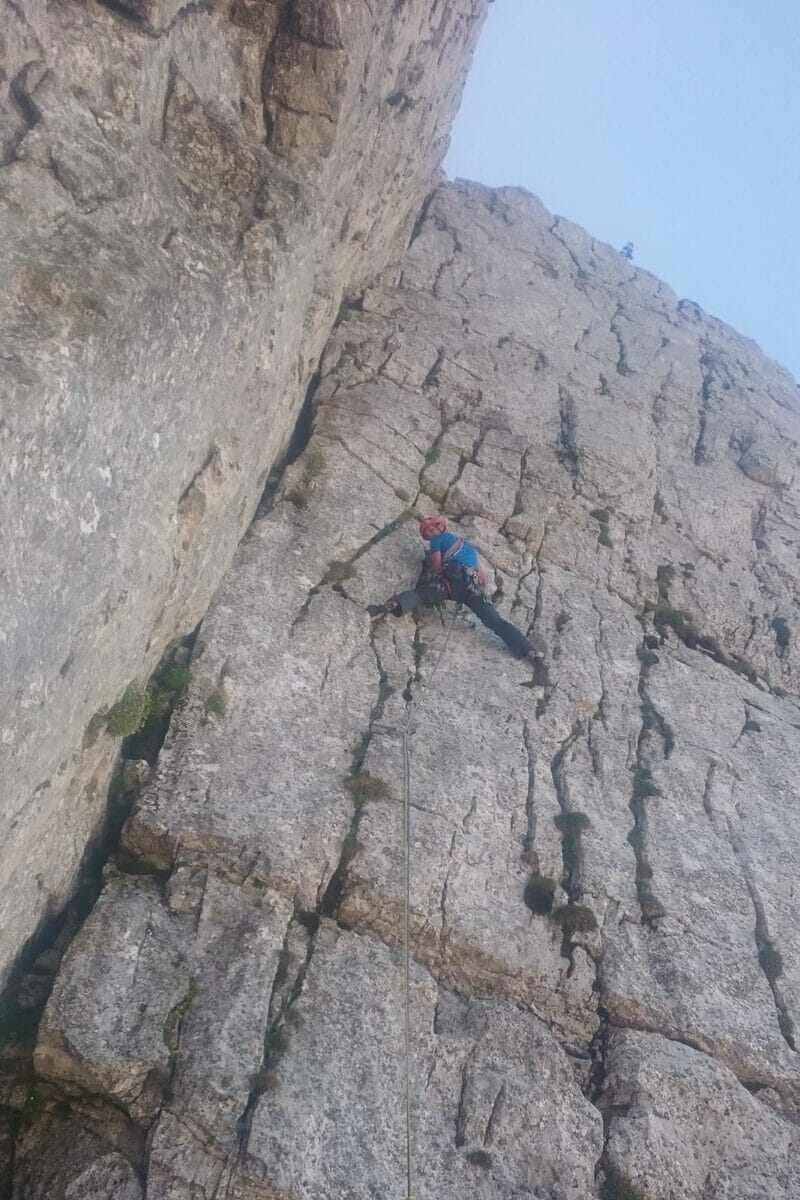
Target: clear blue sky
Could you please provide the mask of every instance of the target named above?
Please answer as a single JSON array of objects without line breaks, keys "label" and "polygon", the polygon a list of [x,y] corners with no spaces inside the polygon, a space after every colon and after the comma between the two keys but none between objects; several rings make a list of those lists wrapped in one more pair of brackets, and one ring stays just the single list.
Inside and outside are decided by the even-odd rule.
[{"label": "clear blue sky", "polygon": [[595,236],[618,247],[633,241],[635,263],[657,274],[677,291],[755,340],[800,380],[800,0],[496,0],[490,9],[445,165],[447,173],[494,185],[520,185],[537,194],[551,210],[586,227]]}]

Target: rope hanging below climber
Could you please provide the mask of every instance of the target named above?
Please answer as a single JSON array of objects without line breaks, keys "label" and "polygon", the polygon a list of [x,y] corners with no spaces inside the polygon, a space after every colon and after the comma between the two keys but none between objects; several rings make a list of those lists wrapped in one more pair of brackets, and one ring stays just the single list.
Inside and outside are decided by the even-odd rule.
[{"label": "rope hanging below climber", "polygon": [[[500,616],[486,595],[488,575],[474,546],[463,538],[449,531],[444,516],[423,517],[419,525],[420,536],[429,543],[420,577],[415,588],[397,594],[384,603],[367,606],[372,618],[389,615],[400,617],[416,609],[441,607],[448,599],[466,605],[485,625],[499,636],[515,657],[538,660],[542,655],[520,630]],[[406,1172],[406,1200],[413,1200],[414,1165],[413,1160],[411,1041],[411,865],[412,848],[411,827],[411,739],[414,729],[414,718],[418,716],[448,646],[455,619],[455,612],[430,674],[419,694],[412,698],[403,723],[395,728],[374,726],[376,732],[398,732],[402,740],[404,769],[403,776],[404,914],[404,1097]]]},{"label": "rope hanging below climber", "polygon": [[414,731],[414,717],[418,717],[440,665],[445,656],[455,621],[455,612],[442,645],[436,657],[430,675],[419,691],[413,695],[407,710],[405,720],[399,727],[373,725],[374,732],[399,733],[403,748],[403,810],[404,912],[404,1101],[406,1167],[406,1200],[414,1200],[413,1191],[414,1164],[413,1160],[411,1038],[411,855],[412,848],[411,829],[411,738]]}]

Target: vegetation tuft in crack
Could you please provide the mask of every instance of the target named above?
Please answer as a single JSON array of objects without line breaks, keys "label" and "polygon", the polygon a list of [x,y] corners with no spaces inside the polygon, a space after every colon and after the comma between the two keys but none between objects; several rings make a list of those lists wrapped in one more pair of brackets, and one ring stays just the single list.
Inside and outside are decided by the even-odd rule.
[{"label": "vegetation tuft in crack", "polygon": [[585,905],[575,904],[564,904],[556,908],[551,914],[553,921],[561,927],[565,935],[570,936],[576,933],[593,932],[598,928],[596,917],[592,909]]},{"label": "vegetation tuft in crack", "polygon": [[131,736],[141,730],[150,715],[151,697],[146,685],[136,679],[129,683],[120,699],[109,710],[107,721],[107,729],[112,736],[121,737]]},{"label": "vegetation tuft in crack", "polygon": [[491,1168],[492,1164],[492,1158],[490,1154],[484,1150],[480,1149],[476,1149],[467,1154],[467,1161],[472,1165],[487,1170]]},{"label": "vegetation tuft in crack", "polygon": [[525,887],[523,896],[525,904],[534,915],[547,916],[552,912],[556,890],[558,886],[557,881],[547,876],[535,872],[529,879]]},{"label": "vegetation tuft in crack", "polygon": [[298,508],[303,509],[308,506],[314,482],[322,475],[326,465],[326,457],[323,450],[318,447],[312,447],[307,453],[305,458],[302,472],[298,481],[286,491],[285,498]]},{"label": "vegetation tuft in crack", "polygon": [[387,782],[382,778],[367,771],[362,771],[356,775],[348,777],[345,787],[358,808],[369,802],[374,802],[386,799],[391,795]]},{"label": "vegetation tuft in crack", "polygon": [[206,713],[220,718],[224,717],[227,712],[227,701],[225,693],[222,686],[216,686],[208,695],[206,699],[205,706]]}]

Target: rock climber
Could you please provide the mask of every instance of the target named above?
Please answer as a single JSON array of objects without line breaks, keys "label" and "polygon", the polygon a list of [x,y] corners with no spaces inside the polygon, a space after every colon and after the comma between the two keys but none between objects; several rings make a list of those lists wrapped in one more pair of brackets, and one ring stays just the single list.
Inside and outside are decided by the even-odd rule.
[{"label": "rock climber", "polygon": [[515,657],[538,659],[542,654],[515,626],[500,616],[486,595],[488,576],[481,564],[475,547],[467,540],[448,530],[446,518],[438,515],[421,518],[418,532],[429,545],[422,572],[415,588],[398,593],[383,604],[368,606],[368,611],[373,618],[385,615],[402,616],[420,607],[436,607],[449,599],[465,605],[490,629],[499,636]]}]

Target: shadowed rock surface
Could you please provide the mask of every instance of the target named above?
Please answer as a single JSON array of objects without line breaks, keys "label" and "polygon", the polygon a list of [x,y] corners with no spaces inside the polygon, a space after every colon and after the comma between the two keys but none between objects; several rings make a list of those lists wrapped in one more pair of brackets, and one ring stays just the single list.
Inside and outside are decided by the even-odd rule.
[{"label": "shadowed rock surface", "polygon": [[[412,771],[413,1076],[416,1196],[585,1200],[614,1197],[794,1200],[798,1193],[800,929],[794,870],[800,848],[798,809],[798,389],[759,349],[522,192],[461,184],[439,188],[420,223],[396,285],[373,285],[339,324],[323,355],[311,441],[247,534],[199,630],[189,702],[175,716],[156,770],[123,834],[122,872],[111,867],[104,894],[65,958],[41,1025],[36,1060],[45,1100],[18,1142],[16,1200],[65,1187],[84,1159],[56,1178],[36,1147],[80,1122],[115,1170],[129,1162],[150,1200],[332,1200],[404,1194],[402,1090],[402,748],[397,731],[416,697]],[[547,643],[546,680],[469,622],[368,620],[363,607],[414,580],[421,548],[412,514],[443,508],[493,567],[501,611]]]},{"label": "shadowed rock surface", "polygon": [[0,585],[0,845],[0,984],[23,941],[66,900],[87,842],[97,829],[115,746],[100,719],[133,678],[148,677],[167,645],[194,629],[253,515],[268,472],[284,449],[343,296],[359,289],[402,255],[421,204],[434,183],[487,0],[415,0],[376,4],[335,0],[62,0],[0,0],[0,448],[4,464],[0,501],[4,555]]}]

